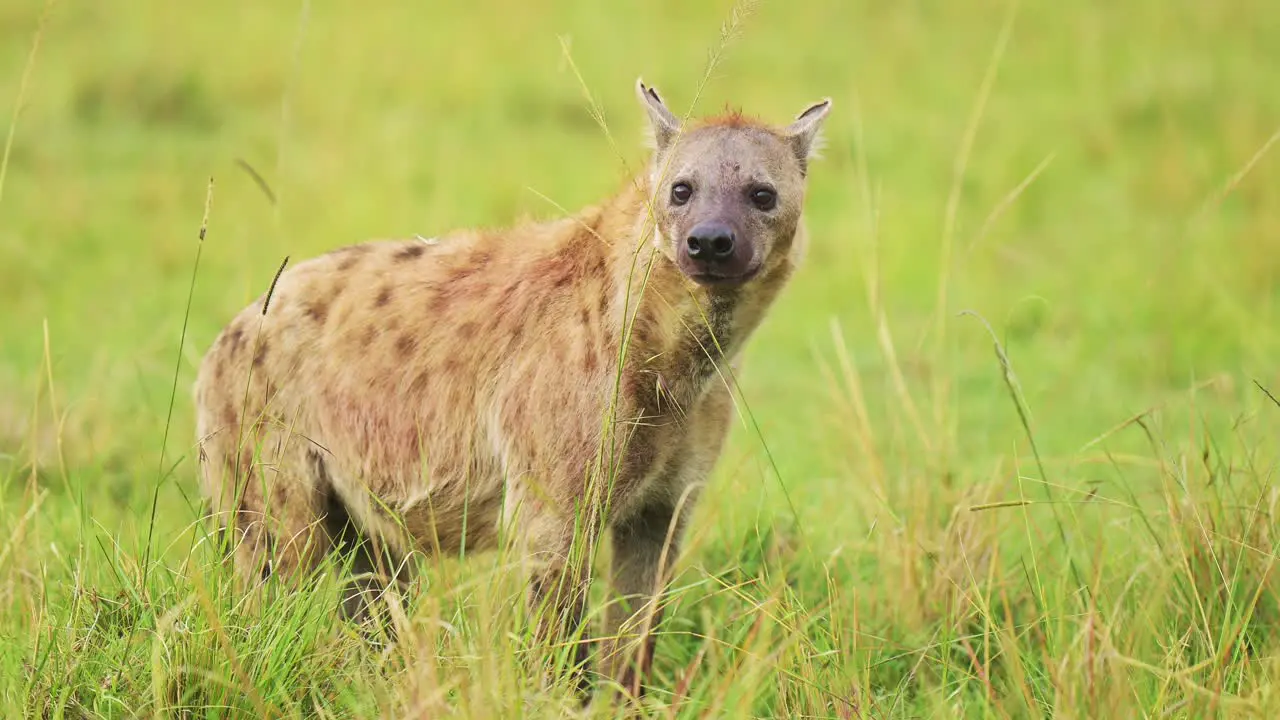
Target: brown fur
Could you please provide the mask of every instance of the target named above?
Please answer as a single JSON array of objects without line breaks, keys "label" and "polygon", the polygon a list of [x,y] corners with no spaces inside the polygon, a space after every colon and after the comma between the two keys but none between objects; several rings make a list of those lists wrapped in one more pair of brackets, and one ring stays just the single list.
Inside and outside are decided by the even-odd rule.
[{"label": "brown fur", "polygon": [[[655,92],[639,87],[660,140],[652,169],[606,202],[561,220],[528,224],[500,232],[457,231],[435,239],[365,243],[300,263],[281,275],[264,315],[265,296],[242,311],[224,330],[202,362],[196,389],[204,491],[220,527],[234,531],[236,567],[250,580],[305,571],[338,543],[348,524],[392,556],[493,548],[504,526],[530,560],[531,601],[551,603],[553,632],[571,627],[581,619],[588,564],[570,550],[578,526],[590,544],[603,528],[613,533],[613,581],[620,597],[637,603],[630,619],[612,612],[608,636],[626,625],[652,626],[664,567],[670,567],[692,499],[719,455],[733,409],[724,376],[802,255],[803,164],[816,125],[777,129],[730,118],[677,133]],[[685,218],[667,204],[667,184],[659,168],[666,159],[681,172],[699,172],[707,192],[767,176],[777,184],[781,203],[775,212],[761,213],[724,203],[698,211],[733,217],[758,258],[760,271],[736,286],[694,284],[677,263]],[[644,631],[634,642],[611,642],[608,670],[635,692],[652,657],[652,638]]]},{"label": "brown fur", "polygon": [[763,129],[768,129],[769,125],[760,119],[747,115],[739,108],[727,107],[721,114],[704,118],[697,122],[697,126],[706,127],[717,126],[735,128],[746,128],[751,127]]}]

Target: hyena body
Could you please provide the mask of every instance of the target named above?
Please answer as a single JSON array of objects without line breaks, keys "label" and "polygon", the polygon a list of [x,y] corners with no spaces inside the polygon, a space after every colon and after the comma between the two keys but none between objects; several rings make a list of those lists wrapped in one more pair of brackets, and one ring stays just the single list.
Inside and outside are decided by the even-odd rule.
[{"label": "hyena body", "polygon": [[[196,387],[203,487],[219,526],[233,531],[237,569],[250,581],[305,571],[355,531],[392,556],[492,548],[500,535],[513,539],[531,562],[530,599],[550,604],[555,620],[572,626],[582,618],[587,554],[571,552],[575,540],[611,533],[613,586],[635,614],[610,611],[608,635],[616,636],[625,619],[656,620],[656,599],[699,484],[712,469],[731,421],[732,402],[725,376],[804,251],[801,219],[806,163],[829,101],[813,106],[787,128],[775,128],[734,114],[683,128],[652,90],[638,87],[652,127],[656,147],[650,169],[609,201],[564,219],[500,231],[461,231],[426,240],[374,242],[348,247],[296,265],[279,277],[273,291],[242,311],[224,330],[202,362]],[[652,641],[643,634],[629,645],[613,643],[608,670],[635,692],[652,655]]]}]

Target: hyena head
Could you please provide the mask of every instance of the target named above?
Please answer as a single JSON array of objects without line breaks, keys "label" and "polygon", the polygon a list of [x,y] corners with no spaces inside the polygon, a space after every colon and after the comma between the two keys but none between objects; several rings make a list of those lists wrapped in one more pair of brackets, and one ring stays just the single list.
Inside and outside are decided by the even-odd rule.
[{"label": "hyena head", "polygon": [[649,117],[654,148],[650,182],[656,228],[654,239],[662,253],[696,284],[713,287],[738,287],[770,267],[772,259],[786,254],[797,231],[803,205],[807,164],[818,143],[820,127],[831,106],[829,98],[809,107],[790,125],[777,129],[734,113],[685,128],[654,91],[638,80],[636,89]]}]

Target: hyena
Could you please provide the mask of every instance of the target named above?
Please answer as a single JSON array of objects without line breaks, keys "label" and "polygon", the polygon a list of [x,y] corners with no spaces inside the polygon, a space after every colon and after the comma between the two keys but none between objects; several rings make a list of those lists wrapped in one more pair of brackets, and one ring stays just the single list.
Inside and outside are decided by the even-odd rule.
[{"label": "hyena", "polygon": [[[354,539],[378,552],[361,554],[365,577],[377,576],[381,559],[400,565],[407,554],[490,549],[506,537],[529,563],[529,601],[540,608],[539,627],[554,633],[576,629],[583,618],[591,552],[579,552],[607,531],[612,545],[611,580],[618,601],[605,610],[606,672],[636,694],[653,658],[652,626],[660,615],[659,598],[695,498],[722,449],[733,413],[729,379],[741,350],[805,253],[802,217],[807,171],[830,100],[815,104],[781,128],[734,112],[683,124],[641,80],[636,88],[652,133],[650,165],[611,199],[566,218],[500,230],[459,230],[435,238],[359,243],[295,265],[223,330],[201,363],[195,390],[203,490],[218,527],[231,534],[238,573],[255,585],[273,574],[296,577]],[[589,651],[581,642],[574,653],[581,669]]]}]

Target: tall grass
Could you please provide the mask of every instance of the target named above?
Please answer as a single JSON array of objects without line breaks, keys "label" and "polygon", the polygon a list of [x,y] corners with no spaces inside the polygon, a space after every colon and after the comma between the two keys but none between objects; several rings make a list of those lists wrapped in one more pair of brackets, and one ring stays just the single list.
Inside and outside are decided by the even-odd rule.
[{"label": "tall grass", "polygon": [[[640,74],[699,111],[724,98],[779,118],[813,96],[836,95],[828,149],[811,174],[812,257],[749,351],[743,377],[732,377],[741,420],[675,562],[645,714],[660,717],[1273,717],[1277,715],[1276,442],[1276,303],[1280,98],[1264,69],[1276,61],[1266,10],[1246,1],[1219,6],[1148,2],[1038,6],[987,1],[954,8],[762,3],[732,21],[739,8],[644,9],[558,2],[536,14],[514,2],[484,16],[398,4],[376,14],[332,7],[203,9],[178,18],[160,2],[105,10],[0,5],[0,32],[40,39],[0,58],[0,76],[17,80],[0,181],[0,697],[7,717],[612,717],[621,711],[601,702],[580,710],[568,684],[546,685],[541,660],[568,650],[533,637],[517,555],[424,558],[404,611],[389,603],[395,642],[375,642],[335,616],[346,558],[333,558],[295,593],[271,584],[257,603],[240,591],[199,514],[185,386],[205,345],[228,315],[266,287],[279,258],[381,233],[481,223],[590,202],[641,161],[631,81]],[[219,178],[219,203],[207,245],[190,241],[210,168]],[[228,173],[230,156],[273,172],[267,180]],[[263,203],[257,184],[268,181],[282,202]]]}]

